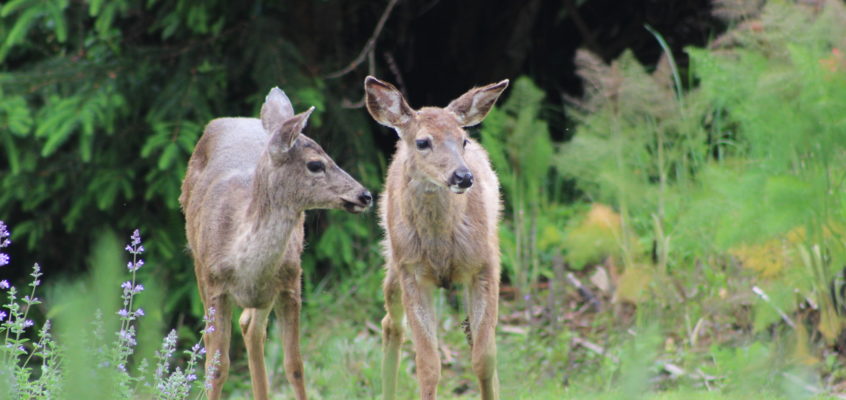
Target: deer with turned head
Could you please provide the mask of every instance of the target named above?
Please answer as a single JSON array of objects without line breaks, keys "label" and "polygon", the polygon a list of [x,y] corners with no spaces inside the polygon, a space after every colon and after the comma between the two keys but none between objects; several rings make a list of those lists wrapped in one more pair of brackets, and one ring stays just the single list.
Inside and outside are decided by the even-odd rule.
[{"label": "deer with turned head", "polygon": [[179,200],[186,217],[186,231],[201,297],[205,307],[216,309],[217,326],[204,336],[207,354],[206,369],[213,366],[214,354],[219,354],[219,362],[208,393],[210,399],[220,399],[222,386],[228,375],[232,304],[245,308],[239,319],[247,349],[254,399],[268,398],[268,385],[263,356],[267,321],[272,309],[276,314],[283,343],[285,372],[298,400],[306,400],[303,366],[299,345],[299,326],[301,283],[300,254],[303,248],[304,210],[322,208],[336,208],[358,213],[368,208],[372,201],[371,194],[336,164],[316,142],[300,133],[314,107],[296,116],[288,98],[279,88],[273,88],[261,108],[261,118],[219,118],[208,124],[190,159]]},{"label": "deer with turned head", "polygon": [[386,232],[384,247],[387,269],[383,288],[387,314],[382,321],[383,339],[383,399],[390,400],[395,398],[403,315],[407,315],[416,355],[416,371],[421,398],[425,400],[435,399],[441,370],[433,296],[435,288],[459,284],[464,286],[471,344],[472,368],[479,380],[483,400],[498,399],[498,381],[496,367],[495,327],[497,322],[500,264],[497,227],[501,208],[498,179],[492,169],[486,151],[462,129],[480,123],[508,84],[508,80],[471,90],[451,102],[446,108],[426,107],[414,111],[394,86],[369,76],[365,80],[366,106],[376,121],[395,130],[399,136],[396,152],[389,168],[379,210],[382,224]]}]

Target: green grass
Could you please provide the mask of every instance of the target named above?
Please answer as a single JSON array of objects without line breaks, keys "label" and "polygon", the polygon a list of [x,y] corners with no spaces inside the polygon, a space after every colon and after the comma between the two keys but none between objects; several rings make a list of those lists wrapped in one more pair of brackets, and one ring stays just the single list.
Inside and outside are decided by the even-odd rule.
[{"label": "green grass", "polygon": [[[796,376],[806,376],[795,370],[764,367],[775,356],[770,343],[752,346],[744,351],[728,347],[717,347],[686,355],[691,361],[678,361],[687,369],[699,368],[718,376],[707,385],[695,377],[672,378],[660,368],[660,361],[677,356],[683,349],[668,351],[663,348],[665,337],[659,330],[635,323],[631,330],[639,332],[638,336],[617,332],[606,335],[601,333],[585,339],[607,344],[608,358],[573,344],[572,338],[580,335],[567,324],[559,329],[552,329],[539,317],[523,325],[500,323],[498,331],[498,365],[502,399],[740,399],[757,398],[765,392],[768,399],[830,398],[812,396],[816,393],[803,388],[815,386],[802,380],[794,382],[779,374],[787,371]],[[364,283],[368,290],[351,293],[343,290],[334,297],[326,293],[311,298],[307,294],[302,329],[302,349],[305,361],[307,388],[310,399],[379,399],[381,392],[380,296],[376,285]],[[438,296],[439,336],[442,346],[442,376],[439,385],[439,399],[479,399],[477,381],[469,366],[470,358],[469,349],[459,324],[464,317],[461,311],[451,308],[442,293]],[[273,399],[293,399],[293,392],[284,375],[280,342],[275,326],[268,335],[266,358]],[[242,343],[236,338],[233,342],[231,375],[225,389],[233,399],[251,399],[246,357]],[[414,369],[413,348],[406,329],[406,339],[402,348],[397,398],[404,400],[419,399]],[[526,311],[513,302],[502,300],[500,315],[507,320]],[[600,329],[613,314],[612,309],[591,317],[583,322],[594,325],[595,332],[605,332]]]}]

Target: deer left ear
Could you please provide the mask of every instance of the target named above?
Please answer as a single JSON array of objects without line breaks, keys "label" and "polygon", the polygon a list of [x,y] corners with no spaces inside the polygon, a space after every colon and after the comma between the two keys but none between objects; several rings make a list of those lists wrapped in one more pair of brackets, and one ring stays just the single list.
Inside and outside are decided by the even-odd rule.
[{"label": "deer left ear", "polygon": [[381,124],[395,129],[399,135],[402,135],[402,130],[414,119],[415,113],[398,89],[389,83],[379,80],[372,76],[367,76],[364,83],[365,93],[365,103],[369,112],[374,119]]},{"label": "deer left ear", "polygon": [[495,103],[498,98],[507,87],[509,83],[508,79],[496,83],[477,88],[473,88],[461,96],[451,102],[446,108],[457,116],[461,126],[466,127],[475,125],[481,122],[486,116]]},{"label": "deer left ear", "polygon": [[295,141],[305,126],[310,115],[316,108],[312,106],[304,112],[293,116],[282,123],[280,127],[273,133],[268,144],[271,148],[274,154],[282,154],[287,152],[293,145]]}]

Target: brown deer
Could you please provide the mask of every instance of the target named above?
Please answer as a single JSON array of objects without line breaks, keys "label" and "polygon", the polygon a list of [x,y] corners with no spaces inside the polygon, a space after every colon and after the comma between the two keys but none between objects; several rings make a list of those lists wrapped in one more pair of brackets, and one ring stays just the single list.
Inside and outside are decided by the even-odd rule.
[{"label": "brown deer", "polygon": [[301,280],[300,254],[303,248],[304,210],[320,208],[342,208],[354,213],[362,212],[370,206],[372,198],[370,193],[336,164],[315,141],[300,133],[314,107],[296,116],[290,101],[280,89],[274,88],[269,93],[261,110],[261,118],[219,118],[208,124],[190,159],[179,200],[186,217],[187,238],[194,259],[196,276],[204,307],[216,309],[217,326],[204,337],[207,354],[206,368],[213,366],[214,354],[219,353],[219,364],[207,394],[210,399],[220,399],[222,386],[228,375],[232,301],[244,309],[239,321],[247,347],[253,395],[257,399],[268,399],[268,386],[263,354],[267,321],[271,308],[276,313],[283,342],[285,372],[298,400],[306,400],[303,367],[299,344],[299,327]]},{"label": "brown deer", "polygon": [[498,399],[498,381],[496,367],[495,327],[497,322],[500,264],[497,228],[501,206],[498,180],[490,165],[486,151],[462,129],[480,123],[508,84],[508,80],[471,90],[454,100],[446,108],[426,107],[414,111],[394,86],[369,76],[365,80],[366,106],[376,121],[395,130],[401,138],[387,174],[385,191],[379,206],[381,222],[387,233],[384,246],[387,272],[383,288],[387,314],[382,321],[383,337],[383,399],[395,399],[403,314],[407,314],[416,355],[416,370],[422,400],[435,399],[441,368],[438,350],[433,293],[435,288],[459,284],[465,286],[473,369],[480,382],[482,399]]}]

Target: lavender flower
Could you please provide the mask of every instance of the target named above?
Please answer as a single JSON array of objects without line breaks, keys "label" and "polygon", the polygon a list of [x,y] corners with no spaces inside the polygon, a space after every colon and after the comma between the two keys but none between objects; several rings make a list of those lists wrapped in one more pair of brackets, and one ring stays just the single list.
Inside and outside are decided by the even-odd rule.
[{"label": "lavender flower", "polygon": [[6,320],[5,319],[7,315],[7,313],[1,310],[0,311],[0,321]]},{"label": "lavender flower", "polygon": [[0,221],[0,248],[4,247],[8,247],[11,243],[11,241],[7,238],[11,235],[10,234],[6,225],[1,219]]},{"label": "lavender flower", "polygon": [[140,231],[136,228],[131,236],[131,243],[125,247],[126,251],[136,256],[139,255],[145,251],[144,247],[141,243]]},{"label": "lavender flower", "polygon": [[[0,220],[0,248],[8,247],[12,243],[8,238],[10,234],[4,222]],[[9,264],[9,256],[4,253],[0,253],[0,266],[3,266]]]},{"label": "lavender flower", "polygon": [[209,307],[207,315],[204,316],[204,321],[206,324],[206,328],[201,331],[201,334],[208,334],[214,332],[215,330],[214,324],[213,324],[216,311],[214,307]]},{"label": "lavender flower", "polygon": [[9,282],[7,280],[3,280],[1,281],[0,282],[0,289],[8,289],[10,286]]}]

